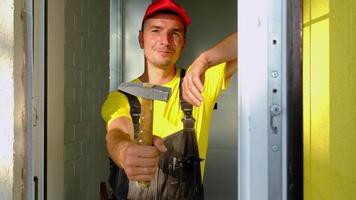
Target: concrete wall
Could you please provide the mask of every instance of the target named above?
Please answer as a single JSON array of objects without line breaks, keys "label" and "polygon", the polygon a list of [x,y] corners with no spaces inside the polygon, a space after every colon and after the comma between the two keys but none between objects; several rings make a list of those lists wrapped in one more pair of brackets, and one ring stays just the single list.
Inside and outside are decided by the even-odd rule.
[{"label": "concrete wall", "polygon": [[30,25],[31,21],[31,10],[26,6],[29,2],[22,0],[15,0],[11,8],[14,10],[14,16],[13,21],[14,27],[13,42],[14,40],[13,59],[14,97],[14,157],[14,174],[13,199],[23,199],[28,198],[32,191],[30,179],[32,178],[32,172],[31,153],[29,150],[32,133],[32,122],[30,117],[32,112],[31,101],[32,94],[31,89],[32,64],[31,61],[32,57],[31,52],[31,29]]},{"label": "concrete wall", "polygon": [[31,158],[27,149],[30,145],[31,135],[31,128],[32,122],[30,118],[31,112],[30,102],[31,100],[31,72],[32,68],[30,48],[32,48],[30,39],[31,29],[31,11],[27,6],[28,1],[16,0],[14,1],[0,1],[1,6],[0,11],[0,102],[0,118],[1,124],[0,133],[1,137],[0,144],[0,197],[6,199],[23,199],[28,198],[32,191],[29,182],[31,175]]},{"label": "concrete wall", "polygon": [[47,92],[47,135],[47,199],[58,200],[63,200],[64,192],[63,182],[64,182],[63,152],[64,140],[63,134],[64,128],[63,129],[64,121],[64,105],[63,101],[64,97],[64,13],[64,0],[49,0],[48,3],[48,23],[48,50],[47,83],[48,87]]},{"label": "concrete wall", "polygon": [[100,112],[101,106],[109,89],[109,33],[110,1],[105,1],[85,0],[71,1],[67,0],[65,4],[65,20],[64,75],[65,77],[64,88],[64,177],[65,199],[99,199],[99,186],[101,181],[106,181],[107,177],[109,164],[105,143],[105,126],[101,118]]},{"label": "concrete wall", "polygon": [[356,89],[356,23],[356,2],[352,0],[339,1],[335,0],[303,0],[303,18],[303,73],[304,151],[304,200],[312,200],[316,199],[325,200],[341,199],[346,200],[356,199],[356,150],[355,146],[356,140]]}]

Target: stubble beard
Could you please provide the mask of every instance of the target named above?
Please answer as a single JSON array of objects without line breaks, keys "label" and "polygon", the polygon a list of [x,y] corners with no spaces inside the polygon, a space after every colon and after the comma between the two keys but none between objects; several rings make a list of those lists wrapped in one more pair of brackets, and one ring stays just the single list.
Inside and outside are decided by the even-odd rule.
[{"label": "stubble beard", "polygon": [[173,58],[176,56],[172,55],[169,57],[161,57],[161,55],[157,55],[157,57],[153,60],[152,64],[161,69],[167,69],[172,66],[176,66],[175,65],[177,61],[177,59]]}]

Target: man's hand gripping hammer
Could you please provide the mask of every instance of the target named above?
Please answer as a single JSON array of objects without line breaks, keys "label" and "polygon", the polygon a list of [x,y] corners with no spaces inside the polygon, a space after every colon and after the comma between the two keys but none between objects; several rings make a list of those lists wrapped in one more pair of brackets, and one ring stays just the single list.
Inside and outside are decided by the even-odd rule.
[{"label": "man's hand gripping hammer", "polygon": [[[152,145],[153,136],[152,132],[153,126],[153,114],[154,100],[168,101],[170,94],[171,89],[166,87],[155,85],[148,83],[136,83],[128,82],[120,84],[118,89],[125,92],[138,97],[142,98],[141,106],[140,129],[139,134],[138,143],[142,145]],[[143,182],[138,182],[138,185],[144,188],[147,188],[151,182],[145,181],[141,181]]]}]

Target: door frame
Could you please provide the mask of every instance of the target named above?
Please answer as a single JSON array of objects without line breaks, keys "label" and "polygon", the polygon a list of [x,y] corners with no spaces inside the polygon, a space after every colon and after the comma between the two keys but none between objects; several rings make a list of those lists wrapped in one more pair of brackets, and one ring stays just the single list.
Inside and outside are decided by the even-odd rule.
[{"label": "door frame", "polygon": [[287,119],[288,135],[287,139],[288,151],[287,163],[288,165],[288,179],[287,183],[288,193],[288,200],[302,200],[304,192],[303,187],[304,187],[303,182],[304,165],[303,158],[303,106],[302,104],[303,100],[302,65],[302,23],[302,8],[303,4],[302,0],[297,1],[288,1],[287,8],[287,46],[289,47],[287,53],[287,83],[288,81],[287,89],[288,115]]},{"label": "door frame", "polygon": [[33,32],[33,70],[32,89],[33,93],[32,104],[32,116],[33,120],[32,131],[32,154],[33,176],[32,178],[34,194],[33,192],[34,199],[44,199],[44,188],[46,184],[45,168],[46,164],[45,159],[45,129],[46,125],[45,104],[46,78],[45,67],[45,29],[46,31],[45,22],[46,19],[45,14],[45,0],[32,0]]},{"label": "door frame", "polygon": [[302,118],[301,39],[301,1],[276,0],[240,0],[238,5],[239,55],[238,93],[238,199],[263,200],[284,200],[303,199],[303,153]]}]

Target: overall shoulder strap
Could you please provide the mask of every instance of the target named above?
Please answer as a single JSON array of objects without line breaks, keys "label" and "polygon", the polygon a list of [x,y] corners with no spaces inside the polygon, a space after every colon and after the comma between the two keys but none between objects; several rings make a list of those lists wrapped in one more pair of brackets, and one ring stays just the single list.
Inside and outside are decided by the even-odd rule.
[{"label": "overall shoulder strap", "polygon": [[183,123],[184,131],[193,132],[194,132],[194,126],[195,120],[192,115],[192,111],[193,111],[192,105],[185,101],[182,96],[182,89],[181,85],[182,83],[182,79],[184,78],[186,70],[185,69],[181,69],[180,78],[179,89],[180,87],[180,100],[181,108],[184,114],[184,118],[182,119]]},{"label": "overall shoulder strap", "polygon": [[[195,124],[195,120],[192,115],[193,108],[192,105],[185,101],[182,96],[182,91],[181,84],[185,74],[185,70],[183,69],[182,68],[180,79],[180,98],[181,108],[184,114],[184,116],[182,120],[183,124],[183,132],[186,134],[190,135],[193,143],[189,143],[193,146],[188,147],[194,149],[193,152],[195,152],[195,156],[192,157],[190,157],[195,159],[195,161],[200,161],[204,160],[199,158],[199,152],[198,147],[195,130],[194,126]],[[200,176],[200,166],[199,168],[199,178]]]},{"label": "overall shoulder strap", "polygon": [[120,90],[118,90],[122,93],[127,97],[130,105],[130,114],[133,122],[134,130],[134,137],[135,139],[138,138],[139,130],[139,121],[141,113],[141,105],[137,97],[133,95],[127,93]]}]

